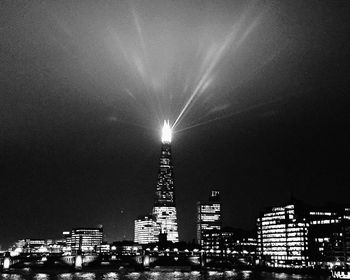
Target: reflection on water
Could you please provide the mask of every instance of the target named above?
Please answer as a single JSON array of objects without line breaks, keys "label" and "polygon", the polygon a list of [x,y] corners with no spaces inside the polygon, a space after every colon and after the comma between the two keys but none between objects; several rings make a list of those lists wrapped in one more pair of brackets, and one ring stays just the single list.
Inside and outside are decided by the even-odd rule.
[{"label": "reflection on water", "polygon": [[141,273],[137,272],[133,272],[126,274],[127,277],[134,280],[138,279],[140,277]]},{"label": "reflection on water", "polygon": [[219,279],[230,280],[295,280],[314,280],[318,279],[325,280],[329,280],[329,277],[282,273],[260,272],[244,271],[228,270],[223,272],[215,271],[201,272],[197,271],[187,272],[133,272],[126,273],[116,272],[87,272],[65,273],[35,273],[23,271],[20,273],[0,273],[0,280],[137,280],[169,280],[173,279],[178,280],[215,280]]},{"label": "reflection on water", "polygon": [[39,273],[35,274],[33,278],[35,279],[33,280],[49,280],[49,275],[44,273]]},{"label": "reflection on water", "polygon": [[103,274],[102,279],[103,280],[115,280],[119,279],[119,274],[115,272],[109,272],[105,274]]},{"label": "reflection on water", "polygon": [[58,280],[72,280],[73,278],[73,274],[71,273],[64,273],[60,274],[57,276]]},{"label": "reflection on water", "polygon": [[5,274],[1,274],[0,279],[13,280],[20,280],[22,279],[21,275],[15,274],[11,274],[3,273]]}]

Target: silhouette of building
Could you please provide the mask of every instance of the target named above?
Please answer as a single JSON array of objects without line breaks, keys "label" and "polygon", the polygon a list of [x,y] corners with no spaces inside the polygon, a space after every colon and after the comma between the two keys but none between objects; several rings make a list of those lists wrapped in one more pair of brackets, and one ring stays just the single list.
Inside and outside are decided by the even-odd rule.
[{"label": "silhouette of building", "polygon": [[334,265],[339,265],[350,262],[350,208],[331,206],[322,207],[314,208],[308,212],[308,219],[310,223],[308,236],[309,246],[309,257],[310,265],[319,267],[328,268]]},{"label": "silhouette of building", "polygon": [[253,234],[249,232],[244,230],[226,227],[219,230],[215,229],[203,232],[202,239],[202,249],[207,257],[220,257],[233,258],[240,259],[242,263],[249,264],[253,264],[255,259],[257,241]]},{"label": "silhouette of building", "polygon": [[126,240],[122,241],[117,241],[112,243],[110,248],[113,255],[124,256],[129,256],[133,255],[133,256],[142,254],[142,245],[139,244],[132,241]]},{"label": "silhouette of building", "polygon": [[220,195],[219,191],[212,191],[208,202],[197,202],[197,243],[203,246],[202,237],[204,232],[212,230],[220,230],[222,222],[221,219],[221,210]]},{"label": "silhouette of building", "polygon": [[134,235],[134,242],[141,244],[146,244],[151,243],[158,242],[159,238],[160,231],[160,227],[157,223],[155,217],[152,215],[146,215],[144,216],[140,216],[135,220]]},{"label": "silhouette of building", "polygon": [[167,240],[173,242],[179,242],[176,205],[175,196],[175,190],[173,168],[172,156],[171,147],[171,128],[169,122],[165,121],[162,132],[162,141],[159,170],[154,205],[152,213],[155,216],[156,220],[160,227],[160,231],[162,234],[166,234]]}]

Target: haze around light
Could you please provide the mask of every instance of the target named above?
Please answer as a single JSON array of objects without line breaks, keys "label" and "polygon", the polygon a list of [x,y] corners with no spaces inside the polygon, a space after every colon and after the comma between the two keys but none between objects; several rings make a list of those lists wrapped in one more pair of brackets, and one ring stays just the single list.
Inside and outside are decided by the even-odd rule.
[{"label": "haze around light", "polygon": [[[220,93],[216,92],[221,87],[215,83],[222,82],[217,78],[225,68],[227,62],[233,63],[234,53],[243,43],[261,19],[261,11],[255,11],[254,18],[247,20],[247,14],[252,13],[252,9],[257,8],[253,5],[245,7],[242,14],[233,17],[229,19],[221,16],[217,21],[204,21],[199,14],[193,22],[189,23],[188,18],[184,19],[179,16],[170,19],[169,14],[172,10],[167,2],[168,8],[162,9],[162,13],[154,13],[154,18],[148,16],[136,5],[131,5],[130,10],[134,31],[133,35],[126,34],[117,27],[112,28],[116,44],[127,64],[134,73],[140,87],[136,89],[128,87],[124,90],[137,101],[142,98],[159,120],[169,116],[173,118],[173,129],[180,127],[183,119],[190,114],[190,110],[196,110],[196,102],[205,94],[211,95],[204,98],[210,103],[210,99],[220,98]],[[207,114],[222,111],[230,106],[226,104],[216,107],[214,102],[213,106],[207,110]],[[193,125],[200,120],[195,118],[191,120]],[[210,14],[210,8],[206,12]]]},{"label": "haze around light", "polygon": [[[96,88],[95,94],[100,96],[104,103],[110,103],[112,108],[108,120],[125,122],[150,128],[160,127],[164,119],[170,119],[174,131],[178,131],[230,116],[271,101],[271,97],[253,96],[250,92],[243,97],[237,89],[252,80],[258,72],[276,58],[285,46],[278,41],[271,45],[277,35],[273,28],[261,38],[261,28],[269,28],[267,8],[264,4],[253,1],[209,1],[205,2],[187,1],[140,1],[122,2],[118,1],[104,4],[94,2],[84,5],[77,3],[45,3],[44,8],[54,32],[48,32],[47,37],[58,46],[72,65],[82,73],[87,73],[89,82]],[[76,72],[67,77],[80,85],[83,78]],[[74,10],[79,14],[79,22],[74,15]]]},{"label": "haze around light", "polygon": [[164,124],[162,130],[162,138],[161,136],[162,143],[169,143],[171,142],[172,134],[172,130],[170,126],[169,120],[164,120]]}]

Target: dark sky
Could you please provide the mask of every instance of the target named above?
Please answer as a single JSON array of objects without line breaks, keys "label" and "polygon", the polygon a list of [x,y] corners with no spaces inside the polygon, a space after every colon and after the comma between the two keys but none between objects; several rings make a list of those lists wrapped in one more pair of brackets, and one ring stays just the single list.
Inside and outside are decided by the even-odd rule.
[{"label": "dark sky", "polygon": [[0,2],[0,237],[3,248],[20,238],[59,238],[62,231],[78,226],[104,225],[107,240],[133,239],[133,218],[151,211],[156,183],[160,150],[160,126],[165,117],[176,123],[173,147],[180,240],[194,239],[196,202],[207,198],[212,188],[222,191],[225,225],[252,229],[259,212],[265,207],[284,203],[292,193],[298,198],[314,204],[330,202],[350,203],[350,148],[349,77],[350,55],[350,1],[50,1],[10,1]]}]

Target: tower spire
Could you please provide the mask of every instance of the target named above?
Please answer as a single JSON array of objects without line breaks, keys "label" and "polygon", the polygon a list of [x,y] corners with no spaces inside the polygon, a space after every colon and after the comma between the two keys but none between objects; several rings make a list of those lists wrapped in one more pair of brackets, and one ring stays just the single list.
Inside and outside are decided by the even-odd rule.
[{"label": "tower spire", "polygon": [[166,234],[168,240],[174,242],[179,242],[178,234],[177,217],[175,198],[175,189],[173,171],[173,166],[171,148],[171,139],[172,133],[169,121],[165,121],[162,130],[162,142],[159,168],[158,177],[155,196],[155,200],[153,210],[153,214],[156,218],[156,220],[160,227],[162,233]]},{"label": "tower spire", "polygon": [[170,143],[172,138],[172,131],[170,125],[169,120],[164,120],[164,124],[162,130],[162,136],[161,140],[163,144],[168,143]]}]

